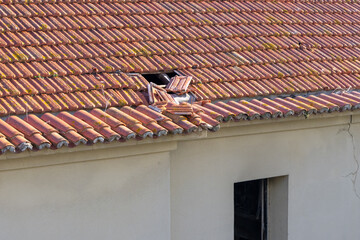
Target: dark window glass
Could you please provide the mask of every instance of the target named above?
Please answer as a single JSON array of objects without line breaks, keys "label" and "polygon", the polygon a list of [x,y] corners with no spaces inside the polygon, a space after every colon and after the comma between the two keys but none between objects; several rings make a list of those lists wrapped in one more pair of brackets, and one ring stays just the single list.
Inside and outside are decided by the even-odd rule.
[{"label": "dark window glass", "polygon": [[234,218],[235,240],[266,240],[266,213],[267,179],[262,179],[260,180],[256,180],[237,183],[234,184],[234,209],[235,214]]}]

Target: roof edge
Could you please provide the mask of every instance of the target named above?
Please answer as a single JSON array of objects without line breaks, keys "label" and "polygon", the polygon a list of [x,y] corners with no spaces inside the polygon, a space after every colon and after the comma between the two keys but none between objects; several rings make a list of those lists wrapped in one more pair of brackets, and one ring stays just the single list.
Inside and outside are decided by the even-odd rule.
[{"label": "roof edge", "polygon": [[[322,114],[312,115],[307,118],[300,118],[295,116],[284,118],[233,122],[221,123],[222,130],[217,132],[203,131],[185,135],[169,135],[155,139],[133,140],[125,142],[121,144],[114,142],[106,144],[95,144],[91,146],[84,145],[73,148],[63,148],[56,150],[49,149],[38,151],[27,151],[16,154],[4,154],[0,156],[0,171],[49,166],[110,159],[119,158],[147,154],[168,152],[176,150],[179,142],[187,141],[211,139],[231,137],[246,135],[266,134],[276,132],[293,131],[342,125],[346,126],[350,124],[360,124],[360,111],[348,111],[346,112],[337,112]],[[84,152],[80,157],[73,158],[72,155],[76,152]],[[90,158],[85,153],[89,151],[93,151]]]}]

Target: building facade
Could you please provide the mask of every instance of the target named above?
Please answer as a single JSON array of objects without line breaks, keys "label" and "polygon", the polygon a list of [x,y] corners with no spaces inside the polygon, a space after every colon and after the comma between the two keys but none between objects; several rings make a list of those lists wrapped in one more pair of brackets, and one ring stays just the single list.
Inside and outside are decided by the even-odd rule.
[{"label": "building facade", "polygon": [[169,136],[158,139],[133,140],[122,144],[113,143],[60,149],[56,151],[48,150],[1,156],[0,167],[1,239],[152,239],[156,240],[225,239],[234,239],[234,183],[257,179],[269,178],[268,225],[268,239],[357,239],[360,235],[358,224],[360,220],[359,183],[357,179],[357,167],[359,157],[360,125],[360,115],[356,112],[313,115],[307,119],[296,117],[285,119],[257,120],[250,122],[231,122],[221,124],[222,129],[215,133],[204,131],[185,136]]}]

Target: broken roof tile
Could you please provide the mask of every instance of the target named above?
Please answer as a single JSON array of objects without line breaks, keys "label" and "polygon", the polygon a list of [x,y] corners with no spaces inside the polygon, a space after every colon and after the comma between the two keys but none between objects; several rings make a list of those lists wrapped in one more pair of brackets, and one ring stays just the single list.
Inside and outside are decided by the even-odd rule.
[{"label": "broken roof tile", "polygon": [[166,87],[166,90],[172,92],[180,94],[186,93],[188,89],[188,87],[192,79],[192,77],[190,76],[176,76],[172,78],[171,79],[169,83]]}]

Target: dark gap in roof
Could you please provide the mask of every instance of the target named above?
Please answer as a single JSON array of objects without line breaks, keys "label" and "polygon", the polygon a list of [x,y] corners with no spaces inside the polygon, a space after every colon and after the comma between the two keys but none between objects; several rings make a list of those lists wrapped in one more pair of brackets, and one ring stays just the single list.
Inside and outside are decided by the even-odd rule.
[{"label": "dark gap in roof", "polygon": [[175,72],[170,72],[166,74],[171,78],[175,76],[180,75]]},{"label": "dark gap in roof", "polygon": [[170,81],[171,78],[177,75],[179,75],[174,72],[169,72],[165,73],[149,74],[142,74],[143,77],[149,82],[156,83],[154,84],[161,85],[167,85]]}]

